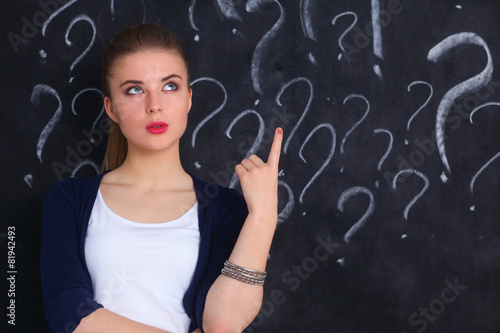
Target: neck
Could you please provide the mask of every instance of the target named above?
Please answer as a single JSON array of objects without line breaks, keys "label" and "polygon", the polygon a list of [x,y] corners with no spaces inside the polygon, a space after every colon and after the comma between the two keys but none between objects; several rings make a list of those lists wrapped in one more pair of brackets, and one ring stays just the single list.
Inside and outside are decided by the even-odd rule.
[{"label": "neck", "polygon": [[121,181],[125,183],[146,189],[171,189],[185,186],[186,181],[191,181],[191,177],[186,173],[181,164],[178,144],[167,150],[159,151],[149,151],[137,149],[130,147],[124,162],[116,171]]}]

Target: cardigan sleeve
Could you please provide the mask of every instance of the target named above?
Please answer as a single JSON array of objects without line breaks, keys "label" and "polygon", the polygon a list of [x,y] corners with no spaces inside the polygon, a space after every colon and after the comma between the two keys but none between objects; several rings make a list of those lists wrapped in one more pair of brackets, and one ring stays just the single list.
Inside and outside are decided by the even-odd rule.
[{"label": "cardigan sleeve", "polygon": [[228,259],[238,238],[239,234],[248,214],[246,203],[242,195],[234,190],[225,188],[221,191],[221,195],[210,211],[213,216],[209,217],[216,219],[213,222],[214,228],[212,232],[212,240],[210,248],[207,268],[202,278],[196,297],[196,318],[199,328],[203,332],[202,318],[205,305],[206,297],[211,286],[220,274],[224,264],[224,261]]},{"label": "cardigan sleeve", "polygon": [[53,333],[66,332],[73,332],[83,318],[102,306],[93,299],[92,283],[84,262],[83,254],[80,249],[80,230],[78,212],[80,206],[75,199],[74,183],[69,179],[56,184],[49,190],[44,202],[42,217],[41,267],[42,292],[46,319]]}]

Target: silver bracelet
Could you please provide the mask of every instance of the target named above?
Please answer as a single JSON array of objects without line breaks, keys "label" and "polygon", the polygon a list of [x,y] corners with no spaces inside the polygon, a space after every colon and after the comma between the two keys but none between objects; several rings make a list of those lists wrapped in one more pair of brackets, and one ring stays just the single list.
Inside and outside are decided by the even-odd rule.
[{"label": "silver bracelet", "polygon": [[259,271],[242,267],[231,263],[226,260],[222,269],[221,274],[239,281],[254,285],[263,285],[267,274],[266,272]]},{"label": "silver bracelet", "polygon": [[246,268],[233,264],[226,260],[224,264],[224,267],[237,273],[239,272],[245,275],[258,278],[265,278],[267,274],[268,273],[264,272],[247,268]]},{"label": "silver bracelet", "polygon": [[240,275],[244,277],[249,279],[253,279],[261,281],[264,281],[266,277],[262,276],[257,276],[236,270],[233,269],[228,267],[224,267],[223,269],[233,274]]},{"label": "silver bracelet", "polygon": [[243,276],[239,274],[233,273],[229,271],[225,268],[224,267],[221,271],[222,275],[232,278],[241,282],[247,283],[253,285],[257,285],[261,286],[264,284],[264,280],[254,279],[256,278],[250,278]]}]

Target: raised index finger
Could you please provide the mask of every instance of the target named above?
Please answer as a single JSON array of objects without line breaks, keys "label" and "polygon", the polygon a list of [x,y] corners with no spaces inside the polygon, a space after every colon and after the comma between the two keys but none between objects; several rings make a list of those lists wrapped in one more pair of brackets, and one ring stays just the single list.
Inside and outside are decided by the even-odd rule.
[{"label": "raised index finger", "polygon": [[282,128],[278,127],[275,131],[274,137],[272,145],[267,162],[268,165],[277,169],[278,168],[281,151],[281,148],[283,136],[283,132]]}]

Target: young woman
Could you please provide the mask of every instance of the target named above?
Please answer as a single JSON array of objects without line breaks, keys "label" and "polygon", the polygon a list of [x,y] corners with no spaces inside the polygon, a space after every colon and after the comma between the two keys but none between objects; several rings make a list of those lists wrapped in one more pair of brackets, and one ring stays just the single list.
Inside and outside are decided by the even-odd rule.
[{"label": "young woman", "polygon": [[241,183],[243,197],[234,190],[205,182],[187,173],[180,163],[179,140],[186,129],[192,94],[189,82],[188,65],[183,46],[177,38],[159,26],[145,23],[125,29],[116,36],[105,50],[102,76],[106,111],[112,121],[106,155],[108,170],[96,177],[67,179],[54,185],[46,196],[43,213],[41,264],[43,294],[47,320],[54,332],[242,332],[258,314],[262,301],[266,262],[277,221],[277,195],[278,167],[283,131],[277,128],[267,163],[256,156],[243,160],[235,169]]}]

